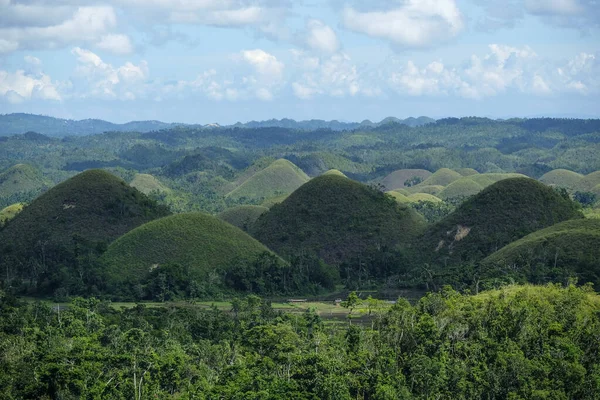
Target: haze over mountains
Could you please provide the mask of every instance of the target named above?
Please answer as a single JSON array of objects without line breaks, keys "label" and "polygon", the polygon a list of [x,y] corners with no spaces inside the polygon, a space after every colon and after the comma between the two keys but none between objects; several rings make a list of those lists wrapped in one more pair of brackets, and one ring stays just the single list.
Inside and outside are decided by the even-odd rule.
[{"label": "haze over mountains", "polygon": [[35,132],[53,137],[78,136],[97,134],[113,131],[128,132],[148,132],[181,126],[211,129],[223,127],[254,128],[276,127],[299,130],[307,130],[328,129],[336,131],[349,130],[361,128],[372,128],[392,123],[402,124],[413,127],[435,122],[435,120],[427,117],[400,119],[392,117],[386,118],[379,122],[374,122],[367,120],[360,122],[347,122],[318,120],[296,121],[292,119],[272,119],[265,121],[253,121],[222,126],[214,122],[202,124],[167,123],[159,121],[133,121],[121,124],[114,123],[98,119],[72,120],[32,114],[18,113],[0,115],[0,136],[6,136],[31,132]]}]

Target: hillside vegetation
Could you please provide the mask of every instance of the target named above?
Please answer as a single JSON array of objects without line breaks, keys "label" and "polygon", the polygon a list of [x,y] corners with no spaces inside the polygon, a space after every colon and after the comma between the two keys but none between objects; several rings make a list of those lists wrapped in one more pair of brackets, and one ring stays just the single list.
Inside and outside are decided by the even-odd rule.
[{"label": "hillside vegetation", "polygon": [[237,206],[224,211],[218,215],[219,218],[245,231],[249,230],[260,216],[269,210],[268,208],[263,206],[246,205],[244,206]]},{"label": "hillside vegetation", "polygon": [[[54,187],[36,199],[4,227],[0,232],[0,262],[4,264],[3,269],[15,277],[30,279],[41,290],[53,290],[67,281],[67,276],[78,274],[86,275],[84,271],[77,271],[77,258],[100,250],[104,246],[128,231],[153,219],[168,215],[168,211],[120,179],[104,171],[98,170],[88,170]],[[42,289],[42,285],[50,285],[47,289]]]},{"label": "hillside vegetation", "polygon": [[264,169],[257,172],[247,179],[236,188],[227,194],[227,198],[238,200],[243,199],[256,200],[272,198],[291,193],[310,179],[302,170],[288,160],[280,159],[274,162]]},{"label": "hillside vegetation", "polygon": [[210,286],[211,281],[238,266],[242,266],[253,261],[264,253],[270,253],[267,248],[244,232],[230,224],[215,217],[200,212],[174,215],[144,224],[121,237],[109,246],[100,261],[105,268],[106,277],[113,290],[131,292],[136,284],[144,283],[153,273],[158,275],[162,270],[167,271],[175,265],[180,267],[188,284],[192,281]]},{"label": "hillside vegetation", "polygon": [[280,204],[275,205],[257,220],[253,233],[265,245],[280,254],[289,257],[297,254],[308,253],[315,254],[330,263],[341,263],[374,247],[391,247],[408,244],[424,227],[424,220],[413,210],[399,204],[392,198],[374,189],[349,179],[334,175],[316,177],[298,189]]},{"label": "hillside vegetation", "polygon": [[563,169],[558,169],[548,172],[538,179],[544,183],[548,185],[552,185],[569,189],[574,190],[577,186],[579,182],[583,179],[584,175],[571,171]]},{"label": "hillside vegetation", "polygon": [[421,169],[401,169],[403,170],[398,170],[391,173],[381,180],[381,184],[388,190],[400,189],[407,187],[406,182],[415,177],[419,178],[420,180],[424,180],[433,174],[429,171]]},{"label": "hillside vegetation", "polygon": [[170,190],[162,184],[157,178],[152,175],[148,174],[136,174],[134,178],[130,183],[130,185],[138,190],[143,193],[147,195],[153,192],[157,192],[160,193],[165,192]]},{"label": "hillside vegetation", "polygon": [[510,276],[524,282],[542,283],[549,281],[566,281],[569,277],[577,276],[581,283],[593,282],[596,288],[600,286],[600,219],[579,219],[560,223],[535,232],[507,245],[482,261],[482,266],[488,276],[501,278],[510,270]]},{"label": "hillside vegetation", "polygon": [[1,227],[8,221],[12,219],[19,213],[23,210],[25,204],[21,203],[15,203],[0,210],[0,227]]},{"label": "hillside vegetation", "polygon": [[38,194],[52,185],[50,181],[44,177],[40,170],[28,164],[16,164],[0,174],[0,207],[4,207],[16,202],[30,201]]},{"label": "hillside vegetation", "polygon": [[430,227],[419,241],[420,254],[425,255],[423,263],[432,263],[438,268],[481,260],[506,245],[536,231],[566,220],[584,218],[571,199],[565,198],[548,186],[529,178],[512,178],[497,182],[464,202],[455,211],[438,223]]},{"label": "hillside vegetation", "polygon": [[461,174],[455,171],[453,171],[447,168],[441,168],[435,172],[417,186],[433,186],[437,185],[442,186],[446,186],[458,179],[462,178]]}]

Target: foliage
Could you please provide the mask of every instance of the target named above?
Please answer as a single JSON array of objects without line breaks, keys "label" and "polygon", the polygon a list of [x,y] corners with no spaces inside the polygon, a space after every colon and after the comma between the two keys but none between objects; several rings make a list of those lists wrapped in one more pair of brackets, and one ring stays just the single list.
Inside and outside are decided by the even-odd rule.
[{"label": "foliage", "polygon": [[423,230],[424,221],[418,214],[408,207],[399,204],[386,194],[362,184],[340,176],[330,175],[314,178],[296,191],[280,204],[275,205],[257,220],[253,233],[262,243],[284,256],[307,253],[317,255],[329,263],[339,263],[372,248],[392,248],[398,245],[406,245]]},{"label": "foliage", "polygon": [[227,198],[235,200],[245,199],[256,200],[261,200],[284,195],[289,194],[308,181],[309,177],[300,169],[288,160],[281,159],[274,162],[263,170],[259,171],[251,176],[232,191],[227,194]]},{"label": "foliage", "polygon": [[143,282],[154,269],[160,271],[164,265],[177,264],[185,268],[187,279],[218,285],[219,281],[211,283],[211,279],[219,280],[221,276],[238,263],[242,265],[269,250],[241,230],[215,217],[200,213],[188,213],[175,215],[153,221],[130,231],[110,245],[100,260],[106,269],[106,278],[111,292],[131,293],[135,285]]},{"label": "foliage", "polygon": [[600,258],[600,220],[596,219],[579,220],[567,221],[533,233],[504,247],[482,261],[482,272],[489,277],[501,278],[508,275],[517,281],[538,283],[567,281],[570,277],[577,277],[580,283],[592,282],[598,289],[600,285],[600,268],[598,262]]},{"label": "foliage", "polygon": [[79,290],[82,290],[88,278],[87,260],[94,258],[105,249],[107,244],[131,229],[149,221],[169,214],[168,210],[154,202],[113,175],[101,170],[91,170],[80,174],[56,186],[36,199],[6,225],[0,232],[0,263],[8,281],[23,279],[27,282],[26,290],[41,293],[51,293],[60,287],[66,286],[68,281],[78,282]]},{"label": "foliage", "polygon": [[268,211],[268,207],[247,205],[245,206],[239,206],[228,209],[218,215],[219,218],[247,232],[247,231],[251,230],[252,226],[261,215]]},{"label": "foliage", "polygon": [[429,266],[439,270],[481,260],[502,247],[528,234],[563,221],[583,217],[576,204],[550,188],[532,179],[524,178],[514,178],[500,181],[488,187],[478,194],[466,200],[452,213],[436,224],[430,227],[418,241],[418,253],[414,258],[418,260],[417,269]]},{"label": "foliage", "polygon": [[276,313],[267,302],[254,295],[234,301],[230,312],[198,307],[146,307],[142,304],[119,311],[95,299],[74,299],[69,305],[51,308],[43,303],[22,303],[0,292],[0,371],[0,397],[8,399],[32,398],[141,399],[221,398],[234,399],[419,399],[444,398],[475,399],[596,399],[600,388],[600,351],[598,346],[600,299],[587,288],[550,286],[545,287],[523,286],[485,292],[476,296],[462,295],[449,288],[428,295],[413,306],[402,298],[386,312],[374,306],[370,325],[328,325],[313,311],[295,315]]}]

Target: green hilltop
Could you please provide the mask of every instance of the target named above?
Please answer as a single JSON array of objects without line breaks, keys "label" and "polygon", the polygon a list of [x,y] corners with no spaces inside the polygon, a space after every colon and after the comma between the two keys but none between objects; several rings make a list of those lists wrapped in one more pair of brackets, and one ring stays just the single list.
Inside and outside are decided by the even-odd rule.
[{"label": "green hilltop", "polygon": [[0,210],[0,227],[1,227],[8,221],[12,219],[23,210],[25,204],[21,203],[15,203]]},{"label": "green hilltop", "polygon": [[423,169],[400,169],[402,170],[397,170],[391,173],[382,179],[381,184],[388,190],[392,190],[404,188],[406,187],[405,182],[414,177],[417,177],[424,180],[431,176],[433,174],[431,172]]},{"label": "green hilltop", "polygon": [[302,170],[288,160],[280,159],[275,161],[268,166],[249,177],[238,186],[227,194],[226,197],[233,200],[247,199],[252,200],[266,199],[291,193],[310,179]]},{"label": "green hilltop", "polygon": [[160,182],[155,176],[148,174],[139,174],[139,173],[134,176],[134,179],[130,182],[130,186],[135,188],[141,192],[147,195],[153,192],[165,192],[170,190]]},{"label": "green hilltop", "polygon": [[218,215],[219,218],[245,231],[249,230],[260,216],[269,210],[268,207],[251,205],[241,205],[243,206],[238,206],[225,210]]},{"label": "green hilltop", "polygon": [[545,184],[564,188],[572,190],[576,188],[579,182],[583,179],[584,175],[571,171],[563,169],[555,169],[545,174],[538,179]]},{"label": "green hilltop", "polygon": [[4,198],[10,198],[20,194],[32,193],[37,194],[41,191],[53,185],[49,180],[45,178],[40,170],[28,164],[16,164],[0,174],[0,200]]},{"label": "green hilltop", "polygon": [[459,179],[451,183],[441,191],[439,192],[438,196],[445,201],[455,199],[466,198],[476,194],[483,190],[484,186],[478,183],[472,179],[468,176]]},{"label": "green hilltop", "polygon": [[517,277],[524,281],[535,283],[543,283],[547,281],[564,282],[572,276],[577,276],[580,283],[593,282],[596,288],[600,287],[600,219],[579,219],[560,223],[533,233],[502,248],[482,261],[482,269],[491,277],[502,277],[503,271],[510,269],[513,278]]},{"label": "green hilltop", "polygon": [[443,201],[439,198],[431,194],[425,193],[415,193],[408,196],[409,201],[414,202],[422,202],[420,201],[428,202],[439,203]]},{"label": "green hilltop", "polygon": [[585,176],[575,185],[575,190],[582,192],[589,192],[595,190],[596,186],[600,185],[600,171],[596,171]]},{"label": "green hilltop", "polygon": [[345,174],[337,169],[331,169],[321,174],[324,175],[335,175],[344,177],[348,177]]},{"label": "green hilltop", "polygon": [[430,227],[419,240],[419,249],[423,262],[428,263],[432,262],[438,266],[451,265],[480,260],[502,247],[535,231],[569,219],[584,218],[574,202],[564,197],[548,186],[529,178],[512,178],[499,181],[464,202],[452,213],[438,223]]},{"label": "green hilltop", "polygon": [[424,229],[425,220],[413,210],[396,202],[393,198],[373,188],[349,179],[334,175],[316,177],[298,189],[280,204],[274,205],[269,211],[258,219],[253,230],[253,235],[268,247],[284,256],[289,256],[306,253],[315,254],[330,263],[340,263],[374,246],[385,246],[392,247],[408,243]]},{"label": "green hilltop", "polygon": [[485,188],[495,183],[505,179],[518,178],[528,178],[524,175],[515,173],[486,173],[482,174],[475,174],[463,177],[452,182],[436,195],[446,201],[453,201],[465,199],[478,193]]},{"label": "green hilltop", "polygon": [[476,170],[472,168],[459,168],[454,170],[463,176],[470,176],[479,174],[480,173]]},{"label": "green hilltop", "polygon": [[434,173],[418,185],[416,186],[433,186],[435,185],[446,186],[455,181],[463,177],[460,173],[447,168],[441,168]]},{"label": "green hilltop", "polygon": [[444,186],[438,185],[426,185],[424,186],[418,185],[402,190],[406,190],[409,194],[423,193],[432,195],[437,196],[440,192],[444,190]]},{"label": "green hilltop", "polygon": [[241,230],[218,218],[202,213],[189,213],[170,216],[147,223],[129,232],[111,244],[101,258],[101,262],[105,267],[109,285],[122,285],[131,286],[144,281],[153,270],[162,268],[169,264],[178,264],[187,270],[187,280],[203,280],[211,273],[219,273],[235,266],[234,264],[251,261],[270,250]]},{"label": "green hilltop", "polygon": [[88,170],[73,177],[49,190],[36,199],[6,225],[0,232],[0,252],[3,256],[0,261],[16,269],[13,273],[17,276],[35,281],[60,278],[51,275],[57,272],[59,268],[77,264],[76,259],[81,252],[100,250],[98,246],[103,246],[132,229],[153,219],[168,215],[168,210],[149,199],[143,194],[128,185],[122,180],[102,170]]}]

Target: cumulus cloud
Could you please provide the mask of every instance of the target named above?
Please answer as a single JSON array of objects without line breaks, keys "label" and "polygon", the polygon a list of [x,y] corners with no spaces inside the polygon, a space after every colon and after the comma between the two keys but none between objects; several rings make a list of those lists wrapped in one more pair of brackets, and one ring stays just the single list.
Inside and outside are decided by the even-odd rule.
[{"label": "cumulus cloud", "polygon": [[182,98],[190,94],[199,94],[215,101],[232,101],[256,99],[263,101],[270,101],[274,99],[279,91],[285,84],[285,65],[273,55],[261,49],[246,50],[231,56],[235,70],[227,72],[210,69],[202,72],[192,80],[180,80],[173,82],[167,82],[158,89],[160,93],[154,98],[162,100],[170,98]]},{"label": "cumulus cloud", "polygon": [[255,97],[264,101],[271,101],[274,97],[274,91],[281,87],[283,82],[285,65],[274,56],[260,49],[241,51],[241,57],[244,63],[248,64],[252,68],[253,72],[243,77],[241,81],[246,90],[253,92]]},{"label": "cumulus cloud", "polygon": [[223,27],[240,28],[251,28],[267,37],[281,37],[286,30],[282,23],[289,12],[292,2],[287,0],[282,1],[264,0],[202,0],[198,1],[184,0],[169,1],[165,0],[112,0],[138,17],[154,23],[189,24],[194,24]]},{"label": "cumulus cloud", "polygon": [[531,15],[539,18],[545,23],[556,26],[584,31],[600,28],[600,5],[597,0],[498,0],[493,2],[485,0],[472,0],[483,8],[485,15],[479,22],[478,27],[483,30],[493,30],[510,27],[527,15]]},{"label": "cumulus cloud", "polygon": [[329,26],[319,20],[312,19],[307,22],[306,30],[307,30],[305,43],[309,48],[321,53],[330,54],[337,52],[340,46],[339,40],[334,30]]},{"label": "cumulus cloud", "polygon": [[107,34],[109,35],[102,36],[99,42],[95,45],[100,49],[105,50],[115,54],[119,54],[123,55],[133,53],[133,46],[130,39],[127,35],[119,34]]},{"label": "cumulus cloud", "polygon": [[363,95],[369,96],[378,94],[379,91],[374,84],[364,84],[363,79],[357,67],[352,61],[349,55],[340,52],[327,57],[317,58],[305,52],[299,51],[293,51],[296,67],[301,71],[291,85],[294,95],[299,98],[304,100],[308,100],[321,95],[340,97]]},{"label": "cumulus cloud", "polygon": [[63,100],[58,90],[59,83],[53,82],[49,76],[42,73],[31,75],[22,70],[18,70],[13,73],[0,70],[0,96],[10,103],[17,104],[28,100],[35,99],[58,101]]},{"label": "cumulus cloud", "polygon": [[114,67],[110,64],[106,63],[96,54],[89,50],[77,47],[72,50],[72,54],[77,57],[78,64],[76,70],[76,75],[87,83],[84,88],[79,88],[76,95],[80,97],[95,97],[109,99],[114,99],[131,100],[144,93],[145,89],[145,82],[149,75],[149,71],[147,63],[143,61],[138,65],[128,62],[119,67]]},{"label": "cumulus cloud", "polygon": [[63,3],[53,4],[49,2],[34,0],[26,3],[8,2],[0,3],[0,53],[8,53],[20,49],[53,49],[65,47],[74,44],[98,45],[101,49],[121,54],[132,52],[132,47],[128,37],[122,34],[111,33],[117,28],[117,14],[112,6],[99,5],[77,7],[75,1],[73,4]]},{"label": "cumulus cloud", "polygon": [[342,13],[343,24],[347,29],[376,38],[386,39],[398,48],[419,48],[432,46],[449,40],[455,37],[463,30],[464,22],[462,15],[454,0],[406,0],[393,2],[385,2],[384,7],[378,7],[372,10],[361,11],[351,6],[346,6]]},{"label": "cumulus cloud", "polygon": [[448,66],[437,60],[421,67],[410,61],[403,63],[395,63],[390,69],[388,83],[399,94],[413,96],[454,96],[479,100],[499,95],[511,91],[542,96],[572,92],[584,95],[600,92],[600,82],[599,78],[600,66],[595,55],[583,53],[571,60],[558,64],[542,59],[529,47],[518,48],[495,44],[489,46],[489,53],[483,56],[473,55],[467,63],[461,66]]}]

